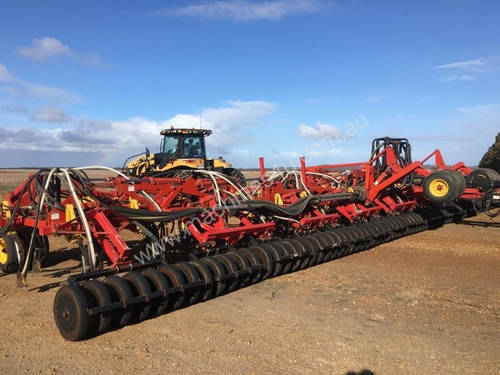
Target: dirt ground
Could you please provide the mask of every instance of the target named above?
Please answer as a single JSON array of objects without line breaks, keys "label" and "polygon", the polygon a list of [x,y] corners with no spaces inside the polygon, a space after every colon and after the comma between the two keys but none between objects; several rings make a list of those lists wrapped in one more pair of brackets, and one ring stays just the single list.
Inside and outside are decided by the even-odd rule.
[{"label": "dirt ground", "polygon": [[30,274],[28,288],[16,289],[16,275],[0,275],[0,296],[2,323],[0,335],[0,373],[81,374],[125,373],[226,374],[429,374],[440,373],[481,374],[500,374],[500,228],[452,224],[437,230],[425,232],[302,271],[272,279],[221,297],[81,342],[66,342],[60,335],[53,320],[52,305],[58,285],[66,279],[68,272],[77,271],[76,252],[66,249],[67,244],[58,239],[51,242],[51,265],[38,274]]}]

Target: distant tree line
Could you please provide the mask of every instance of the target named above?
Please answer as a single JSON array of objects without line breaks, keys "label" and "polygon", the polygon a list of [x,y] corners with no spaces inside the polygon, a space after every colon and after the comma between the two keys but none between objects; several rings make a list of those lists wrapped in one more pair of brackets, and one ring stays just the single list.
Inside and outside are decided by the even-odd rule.
[{"label": "distant tree line", "polygon": [[500,131],[496,136],[494,144],[486,151],[479,164],[479,167],[484,168],[490,168],[495,170],[500,173]]}]

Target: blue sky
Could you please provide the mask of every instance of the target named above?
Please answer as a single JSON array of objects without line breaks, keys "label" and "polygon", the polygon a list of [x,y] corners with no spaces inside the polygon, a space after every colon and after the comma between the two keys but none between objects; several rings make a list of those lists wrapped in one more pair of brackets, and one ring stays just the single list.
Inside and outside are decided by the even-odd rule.
[{"label": "blue sky", "polygon": [[305,155],[309,164],[361,161],[367,159],[372,138],[383,136],[409,137],[417,159],[440,147],[448,161],[476,164],[500,128],[500,1],[376,1],[282,0],[253,1],[239,0],[203,1],[168,0],[132,2],[3,1],[0,7],[0,167],[95,164],[120,165],[125,157],[148,148],[158,151],[160,130],[171,125],[192,127],[201,125],[215,130],[208,145],[211,156],[223,155],[239,167],[258,166],[257,156],[265,156],[267,166],[298,164],[298,155]]}]

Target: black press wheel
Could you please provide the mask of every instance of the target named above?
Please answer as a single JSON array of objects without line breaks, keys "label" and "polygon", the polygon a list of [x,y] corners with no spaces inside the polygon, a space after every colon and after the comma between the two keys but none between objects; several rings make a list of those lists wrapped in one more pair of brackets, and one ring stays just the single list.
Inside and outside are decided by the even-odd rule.
[{"label": "black press wheel", "polygon": [[73,341],[81,340],[86,336],[88,329],[88,323],[89,317],[87,311],[88,306],[83,292],[78,286],[68,286],[70,285],[61,287],[55,296],[54,305],[54,316],[57,327],[63,337],[68,340]]},{"label": "black press wheel", "polygon": [[127,304],[129,300],[134,296],[128,282],[121,278],[117,276],[110,276],[104,280],[104,283],[108,288],[112,301],[112,302],[116,302],[120,301],[122,303],[123,307],[115,312],[113,316],[112,325],[115,327],[122,327],[130,323],[134,313],[132,309],[127,308]]},{"label": "black press wheel", "polygon": [[[89,308],[108,306],[112,303],[111,296],[105,284],[97,280],[93,279],[84,281],[81,283],[81,287],[84,292],[87,302]],[[92,333],[96,332],[101,334],[107,331],[112,321],[112,311],[108,311],[90,316],[89,321],[89,330]]]},{"label": "black press wheel", "polygon": [[133,307],[135,313],[133,319],[135,321],[142,321],[146,319],[150,316],[152,311],[152,307],[147,298],[152,293],[151,287],[146,277],[135,271],[131,271],[122,278],[129,282],[134,296],[135,297],[141,296],[146,298],[146,300],[142,302],[135,304]]}]

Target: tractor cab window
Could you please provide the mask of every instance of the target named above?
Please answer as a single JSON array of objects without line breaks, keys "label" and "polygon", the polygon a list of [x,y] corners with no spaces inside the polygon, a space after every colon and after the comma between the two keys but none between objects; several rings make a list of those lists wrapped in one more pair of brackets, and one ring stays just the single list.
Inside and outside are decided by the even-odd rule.
[{"label": "tractor cab window", "polygon": [[183,139],[182,158],[204,158],[203,151],[203,147],[202,140],[200,136],[188,136]]},{"label": "tractor cab window", "polygon": [[167,158],[171,158],[173,159],[177,158],[177,152],[179,140],[177,137],[165,136],[163,144],[163,152],[166,154]]}]

